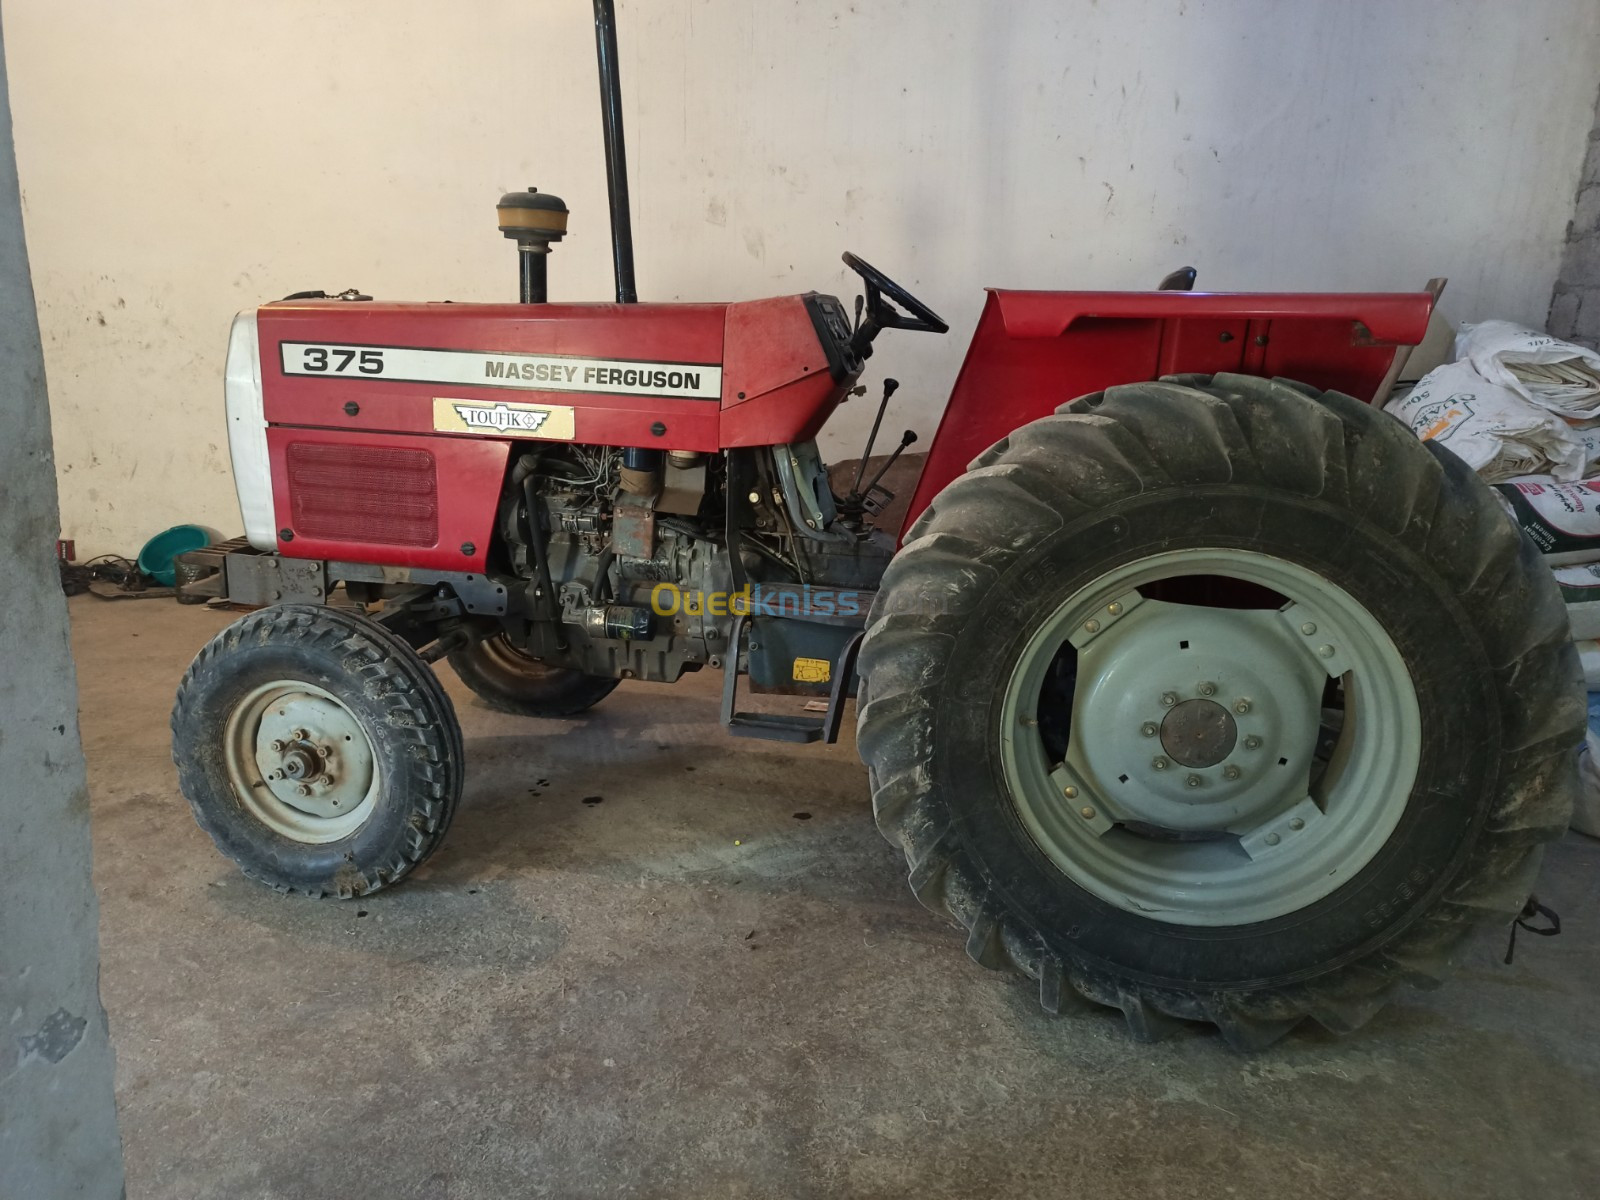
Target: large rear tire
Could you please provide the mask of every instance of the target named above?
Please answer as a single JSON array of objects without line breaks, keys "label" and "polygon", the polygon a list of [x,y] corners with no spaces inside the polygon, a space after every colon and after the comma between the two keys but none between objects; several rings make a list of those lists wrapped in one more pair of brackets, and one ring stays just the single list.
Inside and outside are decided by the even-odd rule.
[{"label": "large rear tire", "polygon": [[224,629],[197,655],[182,681],[172,715],[173,753],[181,789],[201,826],[244,873],[281,891],[346,898],[370,893],[403,879],[432,853],[444,838],[461,797],[464,761],[461,732],[453,708],[432,670],[403,639],[363,615],[316,605],[290,604],[259,609]]},{"label": "large rear tire", "polygon": [[1511,920],[1529,895],[1544,843],[1561,835],[1570,813],[1584,717],[1582,683],[1551,574],[1462,462],[1353,398],[1251,377],[1220,375],[1124,386],[1076,401],[987,451],[921,515],[886,574],[862,648],[859,738],[881,831],[905,852],[918,899],[959,921],[974,960],[1034,976],[1043,1007],[1055,1013],[1070,993],[1122,1010],[1134,1036],[1154,1039],[1185,1021],[1208,1021],[1241,1050],[1266,1045],[1309,1016],[1336,1033],[1355,1029],[1381,1007],[1397,983],[1436,984],[1474,923]]},{"label": "large rear tire", "polygon": [[514,715],[539,718],[557,718],[577,715],[594,706],[618,687],[618,679],[595,676],[567,668],[553,667],[522,653],[501,633],[451,653],[447,659],[459,678],[490,708]]}]

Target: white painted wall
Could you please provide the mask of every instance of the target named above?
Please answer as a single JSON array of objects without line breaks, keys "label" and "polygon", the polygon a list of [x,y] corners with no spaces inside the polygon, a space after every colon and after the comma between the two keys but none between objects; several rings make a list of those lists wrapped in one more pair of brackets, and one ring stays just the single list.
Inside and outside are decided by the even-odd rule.
[{"label": "white painted wall", "polygon": [[[1447,316],[1544,319],[1592,112],[1600,60],[1600,5],[1590,0],[784,0],[622,0],[622,48],[641,290],[646,299],[744,298],[814,288],[849,293],[838,253],[851,247],[914,288],[953,323],[951,336],[886,335],[873,367],[904,382],[891,423],[931,434],[987,286],[1148,288],[1170,268],[1193,262],[1211,289],[1402,289],[1448,274]],[[574,231],[551,262],[553,299],[606,299],[610,281],[591,18],[586,0],[5,0],[18,155],[54,412],[64,525],[83,551],[126,550],[178,519],[237,531],[221,418],[221,361],[232,311],[297,289],[359,286],[384,298],[487,300],[514,297],[514,253],[493,228],[497,194],[533,183],[568,200]],[[853,402],[825,436],[831,457],[854,452],[871,411]]]}]

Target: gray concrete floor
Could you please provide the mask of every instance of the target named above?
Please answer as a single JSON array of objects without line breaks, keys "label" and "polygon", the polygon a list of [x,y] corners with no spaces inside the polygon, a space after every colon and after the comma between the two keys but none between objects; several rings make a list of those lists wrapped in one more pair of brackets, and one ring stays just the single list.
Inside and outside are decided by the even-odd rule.
[{"label": "gray concrete floor", "polygon": [[443,850],[402,888],[352,903],[287,900],[243,879],[196,827],[175,787],[166,722],[172,693],[190,657],[228,617],[164,602],[81,599],[72,602],[103,917],[103,989],[118,1057],[118,1093],[132,1199],[386,1197],[390,1200],[541,1196],[934,1197],[1562,1197],[1600,1194],[1600,843],[1573,835],[1551,853],[1541,892],[1566,918],[1559,939],[1523,938],[1514,967],[1502,966],[1503,938],[1481,938],[1447,989],[1408,995],[1359,1035],[1341,1041],[1307,1029],[1265,1055],[1240,1058],[1204,1031],[1151,1047],[1128,1042],[1117,1016],[1094,1010],[1048,1020],[1025,983],[971,965],[957,936],[909,898],[895,853],[876,835],[854,746],[798,748],[731,740],[718,728],[713,675],[670,690],[627,684],[585,720],[536,724],[485,711],[445,672],[465,727],[469,774],[464,808]]}]

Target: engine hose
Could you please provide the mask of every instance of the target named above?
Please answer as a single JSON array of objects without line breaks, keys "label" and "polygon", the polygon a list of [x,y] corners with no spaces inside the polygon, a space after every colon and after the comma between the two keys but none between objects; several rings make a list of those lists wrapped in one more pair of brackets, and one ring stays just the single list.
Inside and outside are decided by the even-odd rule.
[{"label": "engine hose", "polygon": [[613,545],[609,541],[597,559],[595,584],[592,590],[593,604],[600,605],[608,604],[612,597],[612,591],[609,573],[610,568],[616,556]]},{"label": "engine hose", "polygon": [[530,474],[522,482],[527,521],[528,546],[532,557],[540,602],[536,607],[536,618],[550,622],[554,628],[557,650],[566,650],[549,564],[543,524],[538,515],[537,498],[535,491],[536,476]]}]

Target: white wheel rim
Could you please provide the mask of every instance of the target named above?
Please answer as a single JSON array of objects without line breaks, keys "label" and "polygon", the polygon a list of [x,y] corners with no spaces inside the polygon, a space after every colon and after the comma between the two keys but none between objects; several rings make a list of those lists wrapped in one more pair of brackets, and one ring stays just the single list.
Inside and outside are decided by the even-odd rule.
[{"label": "white wheel rim", "polygon": [[299,680],[277,680],[254,688],[233,708],[224,731],[224,758],[229,781],[243,809],[276,833],[300,843],[323,844],[346,838],[362,826],[375,807],[381,780],[371,739],[349,708],[328,690]]},{"label": "white wheel rim", "polygon": [[[1056,608],[1026,644],[1008,680],[1001,711],[1001,761],[1011,801],[1028,833],[1060,871],[1094,895],[1126,911],[1183,926],[1234,926],[1281,917],[1316,902],[1352,879],[1388,841],[1406,808],[1419,764],[1420,713],[1411,677],[1392,639],[1365,606],[1309,569],[1273,556],[1235,549],[1193,549],[1155,555],[1121,567],[1080,590]],[[1145,599],[1139,587],[1182,576],[1225,576],[1270,588],[1290,599],[1282,610],[1215,608]],[[1078,656],[1069,741],[1064,759],[1052,762],[1038,728],[1042,690],[1057,653],[1070,641]],[[1312,784],[1323,687],[1330,678],[1343,682],[1346,715],[1331,757]],[[1176,761],[1168,740],[1193,764]]]}]

